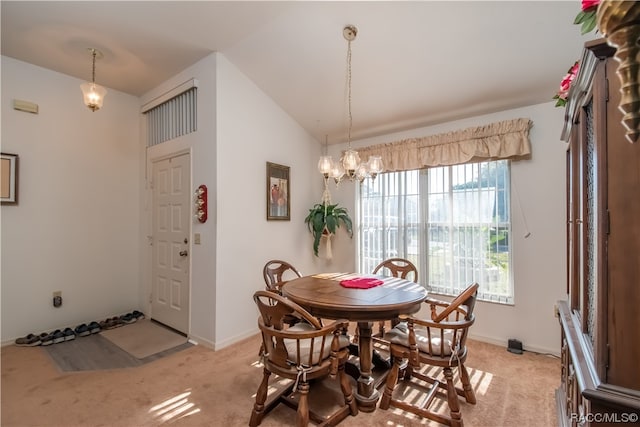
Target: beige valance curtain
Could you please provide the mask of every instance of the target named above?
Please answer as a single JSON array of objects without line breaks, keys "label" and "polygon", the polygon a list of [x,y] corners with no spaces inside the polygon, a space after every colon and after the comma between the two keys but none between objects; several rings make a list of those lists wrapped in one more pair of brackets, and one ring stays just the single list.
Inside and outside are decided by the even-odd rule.
[{"label": "beige valance curtain", "polygon": [[531,152],[529,137],[529,130],[533,123],[530,119],[520,118],[452,132],[419,138],[412,138],[390,143],[386,143],[358,149],[360,158],[365,161],[372,155],[382,156],[385,172],[411,170],[429,167],[461,164],[481,161],[503,159],[516,159],[528,156]]}]

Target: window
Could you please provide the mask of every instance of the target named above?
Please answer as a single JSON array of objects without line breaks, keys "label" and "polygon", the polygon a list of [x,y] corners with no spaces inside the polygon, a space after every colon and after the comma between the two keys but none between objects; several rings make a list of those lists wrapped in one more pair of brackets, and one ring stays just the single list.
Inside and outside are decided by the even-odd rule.
[{"label": "window", "polygon": [[431,292],[448,295],[456,295],[474,281],[480,284],[479,299],[510,304],[513,300],[510,236],[511,228],[509,178],[509,160],[495,161],[380,174],[374,181],[365,181],[359,190],[358,217],[359,271],[370,272],[382,260],[391,257],[403,257],[413,262],[419,269],[419,279]]},{"label": "window", "polygon": [[189,89],[145,111],[147,117],[148,147],[153,146],[193,132],[197,130],[197,87],[190,87]]}]

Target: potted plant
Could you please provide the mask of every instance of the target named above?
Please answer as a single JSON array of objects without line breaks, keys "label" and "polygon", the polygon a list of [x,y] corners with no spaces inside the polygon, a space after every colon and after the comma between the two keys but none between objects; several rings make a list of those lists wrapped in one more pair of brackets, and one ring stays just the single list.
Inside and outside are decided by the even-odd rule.
[{"label": "potted plant", "polygon": [[[348,213],[346,208],[337,206],[339,204],[322,203],[324,204],[315,204],[313,208],[309,210],[309,214],[305,219],[305,223],[307,223],[309,230],[313,235],[314,239],[313,247],[315,256],[318,256],[318,251],[321,238],[324,236],[328,239],[333,235],[340,226],[342,222],[351,238],[353,236],[352,221]],[[331,260],[331,252],[330,239],[327,242],[327,258]]]}]

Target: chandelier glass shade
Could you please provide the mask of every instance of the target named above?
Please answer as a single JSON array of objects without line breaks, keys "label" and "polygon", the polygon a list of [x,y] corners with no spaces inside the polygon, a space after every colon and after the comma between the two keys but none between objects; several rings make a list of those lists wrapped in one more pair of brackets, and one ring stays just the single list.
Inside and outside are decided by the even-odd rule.
[{"label": "chandelier glass shade", "polygon": [[351,43],[355,38],[357,34],[357,27],[348,24],[343,30],[343,36],[348,41],[347,60],[347,77],[348,99],[348,128],[347,149],[339,161],[334,161],[331,156],[324,154],[320,159],[318,163],[318,169],[325,179],[333,178],[337,184],[345,177],[352,181],[356,179],[361,182],[368,177],[374,178],[384,170],[383,162],[380,156],[370,156],[367,162],[362,162],[357,151],[352,149],[351,144],[352,115],[351,110],[351,103],[352,99],[351,94]]},{"label": "chandelier glass shade", "polygon": [[103,87],[95,83],[95,69],[96,57],[101,58],[102,56],[101,52],[93,48],[89,48],[89,50],[92,55],[92,81],[81,84],[80,87],[83,93],[83,97],[85,105],[94,112],[100,109],[103,105],[104,98],[108,91]]}]

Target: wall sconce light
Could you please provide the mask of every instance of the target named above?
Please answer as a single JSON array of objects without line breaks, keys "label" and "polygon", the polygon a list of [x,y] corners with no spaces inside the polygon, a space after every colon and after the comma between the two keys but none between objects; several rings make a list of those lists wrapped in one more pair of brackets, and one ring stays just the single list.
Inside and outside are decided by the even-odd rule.
[{"label": "wall sconce light", "polygon": [[103,87],[95,83],[95,67],[96,59],[100,59],[104,56],[101,52],[94,48],[87,48],[92,55],[92,82],[86,82],[80,85],[82,91],[85,105],[94,112],[102,107],[104,98],[108,91]]},{"label": "wall sconce light", "polygon": [[200,185],[195,192],[195,219],[202,223],[206,222],[207,218],[207,189],[206,185]]}]

